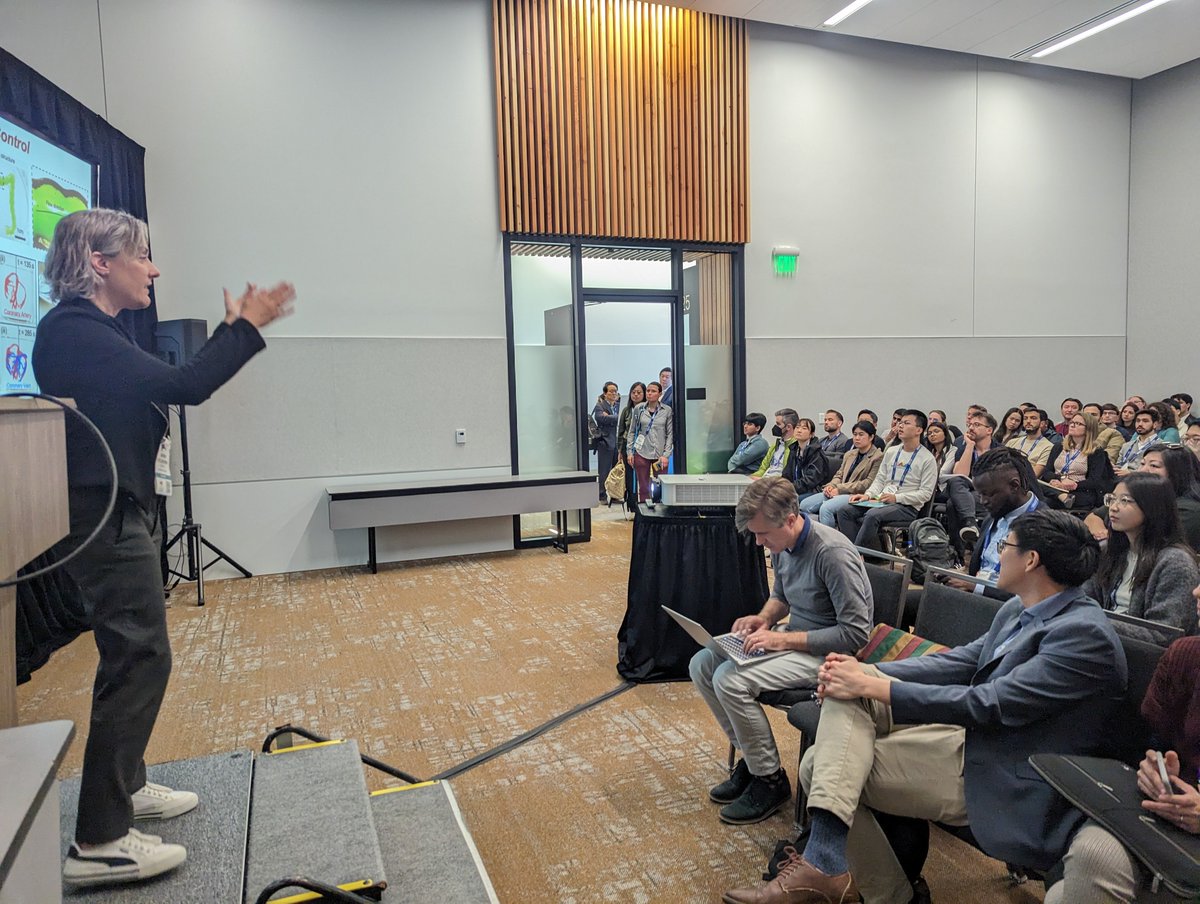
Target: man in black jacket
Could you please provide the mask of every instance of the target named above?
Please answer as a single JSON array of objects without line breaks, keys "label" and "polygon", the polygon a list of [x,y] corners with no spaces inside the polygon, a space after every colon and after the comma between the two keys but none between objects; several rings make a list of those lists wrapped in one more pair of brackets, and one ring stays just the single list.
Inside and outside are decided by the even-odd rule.
[{"label": "man in black jacket", "polygon": [[295,291],[286,283],[266,291],[250,286],[238,299],[225,292],[226,318],[190,363],[174,368],[138,347],[116,315],[150,306],[152,281],[161,274],[150,259],[146,224],[123,212],[99,209],[74,213],[60,220],[45,261],[45,277],[58,304],[40,321],[32,361],[43,391],[71,398],[103,435],[116,464],[117,499],[112,511],[107,510],[112,479],[108,462],[89,431],[68,418],[66,438],[71,531],[55,552],[60,556],[76,548],[103,521],[99,536],[65,567],[81,590],[100,656],[83,767],[75,838],[64,866],[64,879],[80,886],[140,880],[171,870],[187,859],[184,847],[132,829],[133,819],[175,817],[197,806],[198,796],[147,782],[143,758],[172,668],[159,557],[161,531],[159,498],[171,493],[170,442],[167,405],[202,403],[265,346],[258,329],[289,312]]}]

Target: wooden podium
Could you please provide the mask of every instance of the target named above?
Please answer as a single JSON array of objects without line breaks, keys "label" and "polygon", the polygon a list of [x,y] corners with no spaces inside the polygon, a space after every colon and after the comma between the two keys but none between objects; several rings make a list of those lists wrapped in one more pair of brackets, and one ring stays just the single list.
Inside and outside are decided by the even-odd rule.
[{"label": "wooden podium", "polygon": [[[58,406],[38,399],[0,398],[0,579],[10,579],[25,564],[46,550],[69,532],[64,412]],[[15,629],[16,587],[0,588],[0,729],[15,726],[17,721]]]}]

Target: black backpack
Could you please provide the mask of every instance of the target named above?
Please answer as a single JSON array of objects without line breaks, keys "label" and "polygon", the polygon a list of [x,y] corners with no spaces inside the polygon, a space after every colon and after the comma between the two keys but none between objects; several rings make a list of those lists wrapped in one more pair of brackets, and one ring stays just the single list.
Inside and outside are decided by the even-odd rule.
[{"label": "black backpack", "polygon": [[950,536],[941,522],[934,517],[917,518],[909,525],[907,557],[913,562],[911,579],[916,583],[923,584],[925,579],[927,567],[932,566],[950,569],[955,565],[955,553],[950,541]]}]

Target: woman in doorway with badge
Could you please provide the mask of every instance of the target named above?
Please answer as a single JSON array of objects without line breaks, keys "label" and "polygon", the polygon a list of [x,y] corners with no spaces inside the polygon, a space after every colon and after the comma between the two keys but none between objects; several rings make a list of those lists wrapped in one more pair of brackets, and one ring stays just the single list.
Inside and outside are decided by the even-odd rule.
[{"label": "woman in doorway with badge", "polygon": [[167,686],[171,663],[159,553],[161,542],[160,498],[171,493],[168,404],[198,405],[208,397],[266,345],[258,330],[289,312],[296,293],[287,282],[265,291],[250,285],[239,298],[225,292],[225,319],[189,363],[174,368],[139,347],[118,314],[150,307],[152,283],[161,274],[150,259],[147,224],[123,212],[95,208],[70,214],[59,221],[45,261],[45,278],[58,305],[40,321],[32,359],[43,392],[74,399],[78,409],[93,421],[111,449],[117,472],[116,506],[109,512],[111,468],[88,430],[69,418],[66,425],[70,534],[56,549],[60,556],[77,547],[104,519],[98,538],[64,567],[80,588],[99,654],[74,838],[64,866],[64,879],[79,886],[141,880],[173,869],[186,859],[186,849],[132,828],[134,819],[175,817],[197,806],[198,796],[147,782],[143,758]]},{"label": "woman in doorway with badge", "polygon": [[626,453],[630,459],[637,477],[637,494],[639,503],[646,501],[650,495],[650,471],[656,460],[660,469],[665,469],[673,449],[673,425],[671,408],[660,401],[662,386],[657,382],[650,382],[646,387],[646,401],[634,407],[630,417]]}]

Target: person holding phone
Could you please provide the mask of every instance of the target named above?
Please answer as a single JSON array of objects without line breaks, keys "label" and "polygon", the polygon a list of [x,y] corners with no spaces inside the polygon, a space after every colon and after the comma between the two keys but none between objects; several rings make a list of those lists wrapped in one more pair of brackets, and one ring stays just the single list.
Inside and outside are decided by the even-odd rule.
[{"label": "person holding phone", "polygon": [[[1159,749],[1148,749],[1138,768],[1138,786],[1145,797],[1143,808],[1169,824],[1193,835],[1200,834],[1200,739],[1200,637],[1187,637],[1176,640],[1161,657],[1140,708]],[[1176,902],[1180,900],[1165,890],[1151,892],[1151,876],[1118,839],[1096,822],[1090,820],[1081,827],[1064,862],[1064,879],[1047,889],[1046,904],[1091,904],[1095,902]],[[1200,585],[1192,591],[1200,617]]]}]

